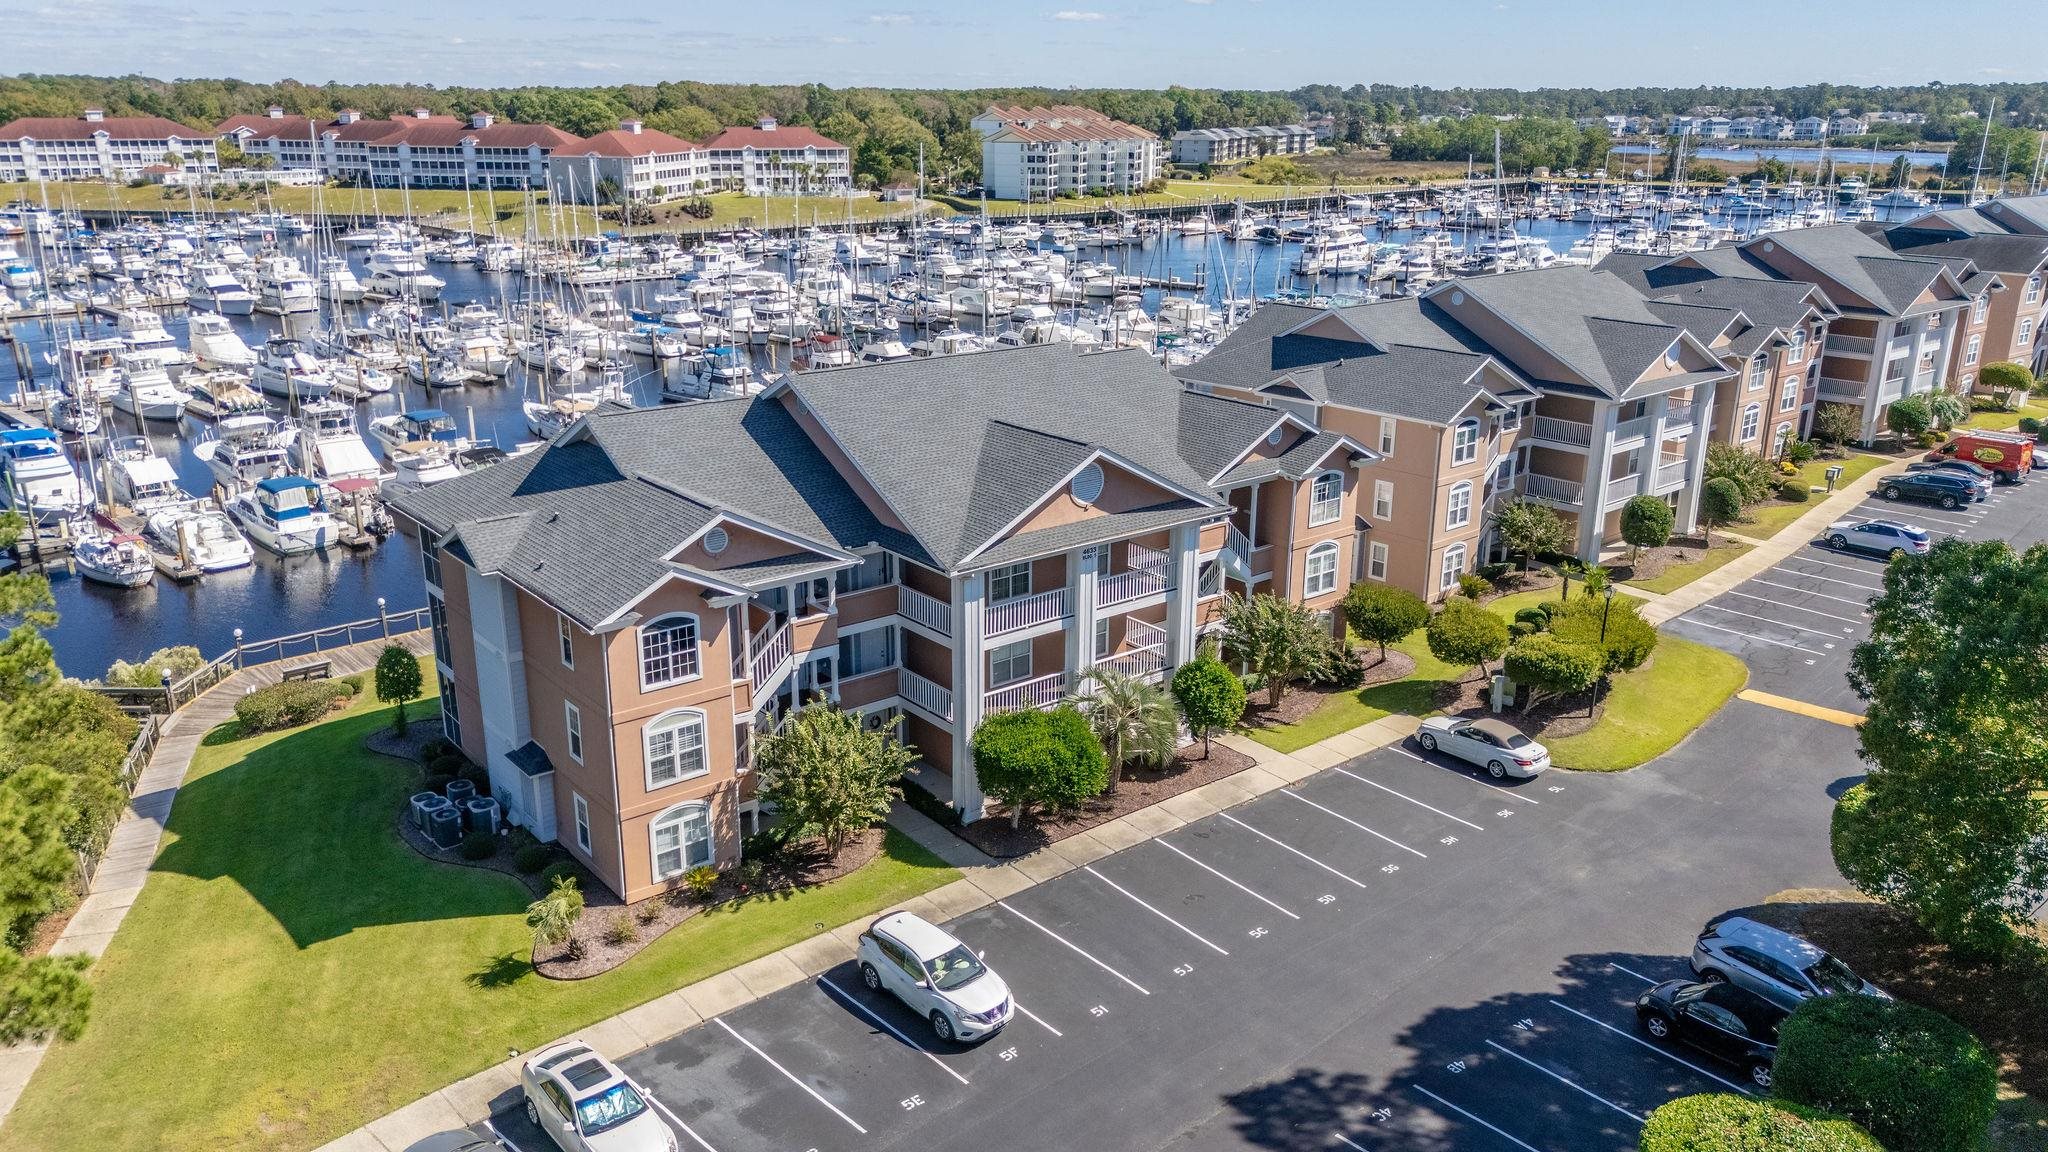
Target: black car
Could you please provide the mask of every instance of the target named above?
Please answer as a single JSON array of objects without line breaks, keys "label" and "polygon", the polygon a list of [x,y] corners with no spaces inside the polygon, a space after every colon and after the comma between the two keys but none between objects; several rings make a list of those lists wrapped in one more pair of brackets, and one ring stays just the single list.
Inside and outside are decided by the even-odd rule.
[{"label": "black car", "polygon": [[1990,492],[1990,484],[1952,471],[1923,471],[1907,473],[1887,478],[1879,487],[1879,494],[1886,500],[1912,500],[1935,504],[1945,509],[1950,509],[1987,499]]},{"label": "black car", "polygon": [[1997,482],[1997,473],[1981,465],[1971,461],[1954,459],[1944,459],[1933,461],[1923,460],[1908,464],[1906,469],[1907,473],[1932,472],[1951,472],[1972,477],[1988,484]]},{"label": "black car", "polygon": [[1723,982],[1699,983],[1673,979],[1659,984],[1642,994],[1637,1003],[1638,1022],[1642,1030],[1658,1040],[1677,1039],[1743,1069],[1751,1083],[1762,1089],[1770,1089],[1779,1026],[1789,1013],[1785,1009],[1748,990]]}]

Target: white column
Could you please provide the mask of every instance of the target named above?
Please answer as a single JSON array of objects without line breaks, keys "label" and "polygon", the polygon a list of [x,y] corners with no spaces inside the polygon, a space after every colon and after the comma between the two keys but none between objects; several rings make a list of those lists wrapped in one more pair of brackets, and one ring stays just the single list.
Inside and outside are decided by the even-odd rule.
[{"label": "white column", "polygon": [[1195,656],[1195,625],[1199,594],[1198,584],[1200,525],[1189,524],[1173,528],[1170,535],[1168,573],[1171,585],[1166,597],[1166,631],[1165,662],[1170,670]]},{"label": "white column", "polygon": [[972,735],[982,716],[985,668],[983,633],[984,613],[984,576],[978,573],[967,577],[955,577],[952,583],[953,646],[953,724],[952,763],[953,803],[963,822],[974,822],[984,815],[984,800],[975,771],[971,745]]},{"label": "white column", "polygon": [[1582,495],[1577,546],[1578,555],[1589,562],[1597,560],[1601,547],[1605,499],[1608,491],[1619,406],[1613,402],[1598,401],[1588,451],[1588,459],[1582,485]]},{"label": "white column", "polygon": [[1090,547],[1067,553],[1067,591],[1072,619],[1066,638],[1066,667],[1071,687],[1079,688],[1080,678],[1095,664],[1094,639],[1098,593],[1097,551]]},{"label": "white column", "polygon": [[1697,529],[1706,448],[1712,434],[1712,418],[1715,408],[1717,382],[1709,382],[1693,387],[1695,424],[1686,446],[1686,483],[1679,493],[1676,514],[1676,531],[1689,534]]},{"label": "white column", "polygon": [[[1246,534],[1248,545],[1255,550],[1258,546],[1258,512],[1261,492],[1265,481],[1259,481],[1251,486],[1249,500],[1248,527]],[[1249,568],[1252,559],[1248,556],[1246,560]],[[1362,475],[1359,483],[1364,483]]]},{"label": "white column", "polygon": [[[501,578],[482,575],[465,565],[460,568],[466,581],[470,610],[476,684],[491,792],[505,802],[526,796],[522,771],[508,760],[509,754],[530,740],[531,734],[517,591]],[[510,812],[513,822],[532,829],[545,818],[540,812]]]}]

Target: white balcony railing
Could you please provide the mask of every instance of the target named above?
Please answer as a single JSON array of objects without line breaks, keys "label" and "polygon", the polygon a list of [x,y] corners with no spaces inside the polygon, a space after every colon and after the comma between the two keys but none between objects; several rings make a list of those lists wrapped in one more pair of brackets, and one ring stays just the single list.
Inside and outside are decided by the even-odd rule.
[{"label": "white balcony railing", "polygon": [[1824,349],[1826,353],[1863,357],[1867,358],[1874,353],[1875,344],[1873,339],[1839,334],[1831,334],[1826,338]]},{"label": "white balcony railing", "polygon": [[772,631],[766,627],[749,640],[749,671],[751,684],[756,693],[766,692],[771,683],[779,679],[791,659],[792,637],[791,625],[787,622]]},{"label": "white balcony railing", "polygon": [[939,635],[951,637],[951,607],[945,602],[905,585],[898,585],[898,614]]},{"label": "white balcony railing", "polygon": [[1236,557],[1239,562],[1249,569],[1252,546],[1247,536],[1233,523],[1226,522],[1226,550]]},{"label": "white balcony railing", "polygon": [[1114,606],[1166,591],[1168,582],[1163,569],[1137,569],[1097,579],[1097,602],[1104,607]]},{"label": "white balcony railing", "polygon": [[1858,404],[1863,403],[1867,381],[1823,376],[1819,382],[1818,399],[1832,402]]},{"label": "white balcony railing", "polygon": [[1127,544],[1129,568],[1136,570],[1150,570],[1164,573],[1169,567],[1169,558],[1166,552],[1142,545],[1133,541]]},{"label": "white balcony railing", "polygon": [[950,722],[953,718],[953,706],[952,693],[948,688],[926,678],[907,668],[900,668],[898,691],[902,698],[922,711]]},{"label": "white balcony railing", "polygon": [[1617,442],[1648,435],[1654,428],[1655,420],[1653,416],[1647,415],[1616,423],[1614,437]]},{"label": "white balcony railing", "polygon": [[990,690],[984,695],[984,715],[1016,710],[1048,708],[1054,706],[1064,697],[1067,687],[1067,673],[1062,671]]},{"label": "white balcony railing", "polygon": [[1140,619],[1133,618],[1126,620],[1126,640],[1135,647],[1164,647],[1167,636],[1166,630],[1162,627]]},{"label": "white balcony railing", "polygon": [[1686,462],[1682,459],[1660,462],[1655,472],[1655,488],[1659,493],[1683,486],[1686,480],[1687,472]]},{"label": "white balcony railing", "polygon": [[1643,474],[1639,472],[1620,477],[1610,478],[1604,498],[1603,507],[1610,507],[1623,502],[1643,492]]},{"label": "white balcony railing", "polygon": [[1691,401],[1676,401],[1667,403],[1665,414],[1665,430],[1668,435],[1692,426],[1696,415],[1696,404]]},{"label": "white balcony railing", "polygon": [[1583,486],[1578,482],[1533,473],[1524,475],[1524,490],[1533,498],[1571,505],[1576,505],[1582,502]]},{"label": "white balcony railing", "polygon": [[1070,614],[1066,589],[1060,588],[1039,594],[1011,599],[990,605],[985,612],[984,634],[990,638],[1065,618]]},{"label": "white balcony railing", "polygon": [[1536,440],[1583,447],[1591,444],[1593,426],[1583,422],[1539,415],[1532,417],[1529,423],[1529,435]]},{"label": "white balcony railing", "polygon": [[1127,651],[1097,662],[1096,667],[1110,669],[1126,675],[1142,678],[1149,678],[1161,672],[1164,666],[1163,648],[1145,647]]}]

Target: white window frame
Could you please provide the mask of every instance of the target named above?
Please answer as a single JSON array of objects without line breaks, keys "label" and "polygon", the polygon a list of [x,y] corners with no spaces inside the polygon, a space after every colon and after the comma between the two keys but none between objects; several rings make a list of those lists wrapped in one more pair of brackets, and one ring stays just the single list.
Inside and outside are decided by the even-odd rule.
[{"label": "white window frame", "polygon": [[1470,524],[1473,487],[1470,481],[1460,481],[1448,490],[1446,498],[1446,510],[1445,527],[1447,531],[1465,527]]},{"label": "white window frame", "polygon": [[1336,589],[1338,568],[1341,557],[1339,545],[1333,541],[1326,541],[1309,548],[1303,567],[1303,596],[1304,600],[1328,594]]},{"label": "white window frame", "polygon": [[1803,361],[1807,339],[1806,331],[1802,328],[1794,331],[1789,338],[1785,358],[1787,364],[1796,364]]},{"label": "white window frame", "polygon": [[564,614],[557,612],[558,628],[559,655],[562,666],[571,669],[575,668],[572,626],[568,617]]},{"label": "white window frame", "polygon": [[[707,775],[710,769],[708,751],[708,724],[705,710],[690,708],[672,710],[658,715],[643,725],[641,735],[645,784],[648,792]],[[656,779],[657,759],[673,761],[673,775],[663,779]],[[656,738],[671,736],[669,751],[658,753],[655,746]],[[682,734],[688,732],[694,724],[696,735],[695,749],[684,743]],[[686,771],[687,753],[695,752],[697,765],[694,771]]]},{"label": "white window frame", "polygon": [[1791,423],[1781,423],[1776,426],[1773,434],[1772,453],[1774,457],[1783,457],[1787,446],[1791,438],[1793,427]]},{"label": "white window frame", "polygon": [[1379,427],[1379,450],[1382,455],[1390,455],[1394,452],[1396,440],[1397,420],[1389,416],[1381,416]]},{"label": "white window frame", "polygon": [[1799,405],[1801,394],[1801,389],[1796,382],[1782,390],[1778,412],[1789,412],[1795,410]]},{"label": "white window frame", "polygon": [[[638,643],[641,688],[643,692],[700,679],[704,673],[701,648],[702,633],[699,618],[691,613],[668,613],[639,628]],[[656,681],[648,678],[648,642],[656,634],[680,629],[686,621],[690,632],[690,638],[688,662],[694,670]]]},{"label": "white window frame", "polygon": [[[1031,596],[1031,563],[1024,562],[989,570],[986,587],[988,603],[995,604]],[[1003,581],[1009,589],[1009,595],[997,596],[996,590],[999,579]],[[1023,591],[1019,592],[1015,589],[1021,579]]]},{"label": "white window frame", "polygon": [[1110,631],[1111,627],[1111,620],[1106,617],[1099,619],[1095,622],[1092,650],[1094,659],[1099,661],[1106,658],[1109,654],[1111,643]]},{"label": "white window frame", "polygon": [[1973,323],[1980,323],[1984,322],[1988,314],[1989,297],[1987,292],[1976,297],[1973,303],[1971,319]]},{"label": "white window frame", "polygon": [[1738,432],[1738,441],[1746,443],[1755,440],[1759,435],[1761,419],[1761,405],[1753,403],[1744,408],[1740,420]]},{"label": "white window frame", "polygon": [[[1027,639],[997,646],[989,650],[989,689],[995,689],[1027,681],[1033,678],[1032,653],[1032,641]],[[1015,665],[1020,648],[1024,667],[1023,674],[999,681],[997,677],[998,666]]]},{"label": "white window frame", "polygon": [[2033,335],[2035,322],[2033,318],[2024,318],[2019,323],[2016,345],[2030,345]]},{"label": "white window frame", "polygon": [[1965,346],[1964,364],[1973,365],[1977,363],[1981,354],[1982,333],[1974,333],[1969,336]]},{"label": "white window frame", "polygon": [[[654,881],[659,882],[687,873],[692,867],[716,865],[716,836],[711,824],[710,804],[705,799],[683,802],[661,812],[649,823],[648,830],[650,855],[650,867]],[[684,833],[692,817],[701,818],[704,834],[702,842],[704,858],[693,863],[691,859],[691,842]],[[676,830],[676,865],[665,870],[662,863],[661,833],[670,826]]]},{"label": "white window frame", "polygon": [[587,800],[580,794],[572,792],[572,803],[574,830],[577,845],[586,855],[592,852],[591,826]]},{"label": "white window frame", "polygon": [[1384,541],[1374,541],[1369,544],[1368,556],[1367,577],[1377,581],[1386,581],[1389,557],[1388,546]]},{"label": "white window frame", "polygon": [[[1332,470],[1317,474],[1311,482],[1311,499],[1308,515],[1308,526],[1313,527],[1335,522],[1341,517],[1344,481],[1342,472]],[[1334,492],[1325,493],[1325,485],[1334,485]]]},{"label": "white window frame", "polygon": [[1769,363],[1767,355],[1760,352],[1751,360],[1746,388],[1747,392],[1761,390],[1767,382]]},{"label": "white window frame", "polygon": [[1480,435],[1479,421],[1469,418],[1454,425],[1452,432],[1452,454],[1451,465],[1455,467],[1473,462],[1477,460]]},{"label": "white window frame", "polygon": [[1374,480],[1374,493],[1373,512],[1375,519],[1382,521],[1390,520],[1393,515],[1394,485],[1390,480]]},{"label": "white window frame", "polygon": [[584,762],[583,733],[580,709],[573,701],[564,700],[565,738],[566,749],[571,759],[580,764]]},{"label": "white window frame", "polygon": [[2027,279],[2023,304],[2034,304],[2040,301],[2043,283],[2042,275],[2036,274]]},{"label": "white window frame", "polygon": [[1445,549],[1440,565],[1439,580],[1439,592],[1448,592],[1458,587],[1458,577],[1463,575],[1468,554],[1466,545],[1462,542],[1451,545]]}]

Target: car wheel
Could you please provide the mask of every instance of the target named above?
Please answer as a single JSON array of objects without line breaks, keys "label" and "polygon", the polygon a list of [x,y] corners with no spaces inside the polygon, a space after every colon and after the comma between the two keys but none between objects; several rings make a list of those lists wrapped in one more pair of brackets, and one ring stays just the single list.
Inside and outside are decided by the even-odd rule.
[{"label": "car wheel", "polygon": [[940,1041],[950,1043],[955,1039],[955,1031],[948,1017],[942,1011],[934,1010],[930,1018],[934,1033]]},{"label": "car wheel", "polygon": [[1705,969],[1699,973],[1701,980],[1706,983],[1713,984],[1727,983],[1727,977],[1720,971],[1713,969]]},{"label": "car wheel", "polygon": [[1749,1077],[1754,1085],[1760,1089],[1769,1090],[1772,1085],[1772,1065],[1759,1062],[1751,1065],[1749,1072]]},{"label": "car wheel", "polygon": [[1669,1038],[1673,1030],[1672,1021],[1662,1014],[1654,1011],[1644,1013],[1639,1019],[1643,1030],[1652,1037],[1661,1040]]},{"label": "car wheel", "polygon": [[1488,762],[1486,769],[1489,775],[1496,779],[1504,778],[1507,774],[1506,766],[1500,761],[1496,759]]},{"label": "car wheel", "polygon": [[531,1125],[537,1129],[541,1127],[541,1118],[536,1103],[529,1098],[525,1104],[526,1115]]},{"label": "car wheel", "polygon": [[1828,541],[1831,547],[1837,550],[1846,551],[1849,546],[1848,538],[1843,534],[1838,533],[1830,536]]},{"label": "car wheel", "polygon": [[1882,497],[1887,500],[1897,500],[1900,495],[1900,490],[1895,486],[1888,485],[1881,492]]},{"label": "car wheel", "polygon": [[861,974],[863,982],[870,991],[879,991],[882,987],[878,971],[870,964],[865,963],[861,964]]},{"label": "car wheel", "polygon": [[1437,740],[1433,735],[1427,732],[1424,732],[1418,735],[1418,743],[1425,751],[1432,752],[1437,750]]},{"label": "car wheel", "polygon": [[1952,510],[1957,506],[1957,502],[1954,496],[1950,495],[1943,495],[1939,502],[1940,508]]}]

